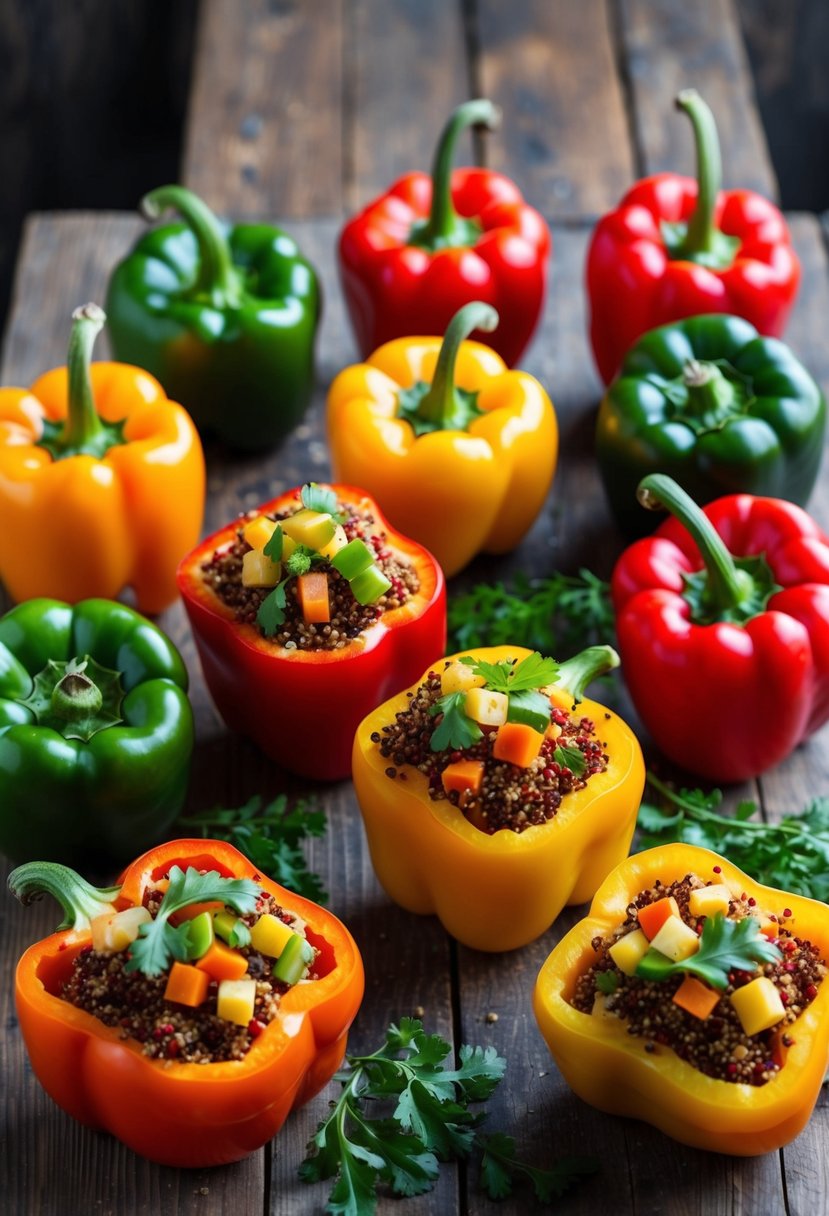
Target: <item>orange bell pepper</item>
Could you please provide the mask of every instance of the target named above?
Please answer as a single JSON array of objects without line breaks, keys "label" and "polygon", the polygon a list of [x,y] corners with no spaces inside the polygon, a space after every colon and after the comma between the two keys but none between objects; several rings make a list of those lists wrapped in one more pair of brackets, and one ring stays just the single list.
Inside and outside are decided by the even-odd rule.
[{"label": "orange bell pepper", "polygon": [[642,1119],[683,1143],[721,1153],[749,1156],[776,1150],[789,1142],[805,1127],[817,1099],[829,1059],[829,982],[823,981],[817,995],[793,1024],[785,1026],[793,1041],[780,1073],[760,1087],[708,1077],[661,1044],[648,1053],[642,1038],[627,1034],[627,1022],[612,1016],[599,1017],[579,1011],[568,1002],[578,978],[589,969],[596,956],[591,943],[594,936],[605,938],[625,920],[628,903],[659,880],[666,885],[693,872],[705,879],[712,878],[756,900],[758,908],[774,912],[791,911],[785,922],[799,938],[809,940],[829,959],[829,910],[824,903],[762,886],[717,854],[688,844],[672,844],[631,856],[615,869],[597,891],[588,914],[558,943],[542,967],[534,990],[534,1010],[543,1035],[566,1081],[581,1098],[605,1112]]},{"label": "orange bell pepper", "polygon": [[549,397],[538,381],[522,371],[508,371],[500,356],[481,343],[461,340],[475,329],[492,330],[498,315],[490,306],[475,302],[459,310],[444,337],[416,337],[393,340],[378,348],[365,363],[348,367],[333,381],[328,398],[328,430],[334,479],[361,486],[375,498],[392,525],[426,546],[437,558],[448,578],[458,572],[480,551],[504,553],[514,549],[536,519],[552,483],[558,448],[557,420]]},{"label": "orange bell pepper", "polygon": [[[41,862],[38,885],[10,877],[10,888],[24,901],[47,889],[63,902],[67,926],[29,948],[18,963],[15,984],[17,1014],[33,1070],[46,1091],[67,1112],[86,1126],[110,1131],[134,1151],[159,1163],[183,1167],[199,1167],[237,1161],[262,1146],[278,1131],[290,1111],[308,1101],[330,1080],[343,1059],[347,1031],[359,1007],[364,987],[362,961],[351,935],[330,912],[263,877],[232,845],[212,840],[185,839],[169,842],[145,853],[130,865],[114,888],[99,892],[79,879],[72,900],[56,884],[48,885],[48,866]],[[175,866],[217,871],[226,877],[249,878],[305,921],[307,938],[318,951],[315,967],[318,979],[293,986],[282,996],[277,1017],[267,1025],[241,1060],[207,1064],[183,1063],[144,1056],[139,1043],[57,995],[78,953],[91,942],[89,917],[114,905],[117,910],[141,904],[144,890]]]},{"label": "orange bell pepper", "polygon": [[46,595],[73,603],[89,597],[115,598],[124,587],[132,586],[139,611],[156,615],[177,597],[175,574],[178,561],[197,540],[204,508],[204,458],[197,433],[185,409],[167,399],[160,384],[141,369],[118,363],[89,363],[93,344],[106,318],[96,305],[87,305],[74,313],[67,366],[45,373],[28,389],[0,388],[0,576],[15,601]]}]

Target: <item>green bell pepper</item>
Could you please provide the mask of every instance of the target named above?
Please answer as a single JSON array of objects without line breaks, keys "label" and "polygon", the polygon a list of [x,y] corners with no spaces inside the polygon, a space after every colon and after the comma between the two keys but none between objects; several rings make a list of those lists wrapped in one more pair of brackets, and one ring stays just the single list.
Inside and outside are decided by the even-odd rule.
[{"label": "green bell pepper", "polygon": [[168,396],[184,405],[200,430],[214,434],[238,450],[257,451],[276,444],[299,422],[309,403],[313,385],[313,347],[322,305],[317,275],[289,236],[274,226],[247,223],[226,229],[198,196],[181,186],[164,186],[147,194],[140,205],[150,220],[172,207],[183,219],[154,228],[141,237],[130,254],[113,270],[105,307],[115,358],[144,368],[159,379]]},{"label": "green bell pepper", "polygon": [[657,472],[671,476],[701,505],[728,494],[742,492],[785,499],[804,506],[816,480],[822,454],[827,405],[819,387],[786,345],[777,339],[762,337],[750,323],[733,315],[701,315],[653,329],[634,344],[602,401],[597,423],[596,453],[609,504],[622,530],[631,537],[644,534],[652,523],[638,505],[635,491],[642,477]]},{"label": "green bell pepper", "polygon": [[194,734],[192,712],[187,695],[187,671],[177,650],[159,629],[126,605],[102,599],[89,599],[72,606],[56,600],[40,598],[23,602],[0,619],[0,850],[16,863],[38,858],[101,868],[124,862],[160,840],[181,810],[185,796]]}]

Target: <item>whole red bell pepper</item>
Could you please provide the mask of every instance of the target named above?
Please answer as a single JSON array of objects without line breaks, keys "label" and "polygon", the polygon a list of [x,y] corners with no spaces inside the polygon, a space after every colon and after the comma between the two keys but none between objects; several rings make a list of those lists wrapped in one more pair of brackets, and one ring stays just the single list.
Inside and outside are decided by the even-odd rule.
[{"label": "whole red bell pepper", "polygon": [[720,191],[721,161],[716,128],[711,110],[693,89],[680,92],[675,104],[691,118],[697,150],[698,180],[664,172],[641,180],[623,198],[618,208],[601,219],[593,233],[588,253],[587,270],[591,341],[596,364],[605,384],[610,382],[635,339],[657,326],[697,314],[724,312],[745,317],[764,335],[781,337],[798,289],[801,269],[783,215],[770,201],[749,190]]},{"label": "whole red bell pepper", "polygon": [[776,765],[829,719],[829,539],[804,510],[786,501],[743,494],[722,497],[701,510],[673,480],[660,474],[642,480],[638,495],[645,505],[666,507],[674,514],[650,537],[636,542],[620,556],[610,584],[617,617],[618,646],[627,685],[639,716],[664,754],[688,771],[715,781],[743,781]]},{"label": "whole red bell pepper", "polygon": [[[190,622],[209,691],[228,727],[250,737],[271,758],[288,771],[323,780],[337,780],[350,776],[352,743],[359,722],[388,697],[417,680],[423,669],[444,654],[446,637],[446,591],[442,569],[426,549],[391,529],[376,504],[363,491],[341,485],[332,485],[338,500],[367,508],[385,534],[387,547],[415,567],[420,589],[400,607],[391,610],[339,650],[291,650],[265,636],[257,624],[237,620],[236,610],[220,600],[205,576],[205,568],[214,554],[231,545],[237,537],[238,519],[207,538],[181,562],[177,582]],[[299,508],[299,489],[293,489],[256,509],[257,515],[276,515]]]},{"label": "whole red bell pepper", "polygon": [[499,173],[475,167],[451,170],[452,159],[459,132],[474,124],[496,127],[501,113],[488,100],[480,99],[461,104],[447,122],[435,153],[431,177],[421,172],[406,174],[344,226],[339,242],[340,276],[357,344],[364,359],[385,342],[400,337],[443,333],[461,306],[477,299],[495,307],[502,318],[496,333],[471,336],[495,349],[510,367],[516,364],[530,340],[543,307],[551,239],[547,224],[538,212],[526,204],[514,183]]}]

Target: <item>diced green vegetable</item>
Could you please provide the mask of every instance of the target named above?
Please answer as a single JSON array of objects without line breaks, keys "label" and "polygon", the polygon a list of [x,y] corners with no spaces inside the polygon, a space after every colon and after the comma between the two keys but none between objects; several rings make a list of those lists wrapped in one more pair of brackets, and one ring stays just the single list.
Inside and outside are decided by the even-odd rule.
[{"label": "diced green vegetable", "polygon": [[657,950],[650,948],[638,963],[635,973],[638,978],[658,982],[664,980],[674,973],[676,969],[672,960]]},{"label": "diced green vegetable", "polygon": [[274,977],[283,982],[292,985],[297,983],[302,977],[307,967],[314,961],[315,953],[310,944],[300,934],[293,934],[285,946],[273,970]]},{"label": "diced green vegetable", "polygon": [[213,914],[213,927],[215,934],[233,948],[241,948],[250,944],[250,931],[244,920],[243,920],[227,910]]},{"label": "diced green vegetable", "polygon": [[350,587],[355,599],[361,604],[373,603],[383,595],[391,586],[391,582],[377,565],[372,565],[350,580]]},{"label": "diced green vegetable", "polygon": [[525,690],[509,693],[507,721],[528,725],[538,732],[543,734],[551,722],[551,709],[549,697],[534,690]]},{"label": "diced green vegetable", "polygon": [[187,960],[193,960],[201,958],[214,942],[214,924],[212,915],[209,911],[205,911],[188,921],[187,946]]},{"label": "diced green vegetable", "polygon": [[336,553],[331,559],[331,565],[345,578],[350,581],[375,563],[374,554],[361,539],[354,539]]}]

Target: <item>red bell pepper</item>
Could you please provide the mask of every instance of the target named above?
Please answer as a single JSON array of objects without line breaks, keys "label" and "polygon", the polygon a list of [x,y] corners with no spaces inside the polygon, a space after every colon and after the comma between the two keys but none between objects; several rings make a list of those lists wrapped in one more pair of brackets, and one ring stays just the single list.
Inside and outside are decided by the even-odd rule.
[{"label": "red bell pepper", "polygon": [[450,169],[458,133],[475,123],[495,127],[501,114],[488,100],[479,99],[462,104],[447,122],[436,150],[431,177],[421,172],[406,174],[344,226],[339,245],[341,280],[357,343],[363,359],[392,338],[443,333],[460,306],[478,299],[495,307],[502,318],[496,333],[471,336],[495,349],[510,367],[517,363],[533,334],[543,306],[551,238],[544,217],[526,204],[516,186],[506,176],[480,168]]},{"label": "red bell pepper", "polygon": [[628,689],[641,719],[664,754],[689,771],[715,781],[744,781],[774,766],[829,719],[829,539],[804,510],[784,500],[740,494],[722,497],[701,510],[668,476],[652,475],[640,482],[639,495],[645,505],[664,506],[676,517],[663,523],[651,537],[636,542],[623,553],[614,570],[611,587],[617,618],[618,647]]},{"label": "red bell pepper", "polygon": [[[446,583],[439,565],[426,549],[391,529],[376,504],[364,492],[344,485],[332,485],[338,499],[367,507],[386,535],[388,547],[414,566],[421,587],[402,607],[385,612],[377,622],[339,650],[290,650],[265,637],[256,624],[238,621],[234,609],[220,600],[204,577],[203,567],[216,552],[236,541],[238,519],[207,538],[180,563],[177,583],[187,610],[209,691],[228,727],[250,737],[273,760],[290,772],[323,780],[338,780],[351,775],[351,748],[357,727],[365,716],[393,694],[415,681],[423,670],[444,654],[446,637]],[[256,509],[260,515],[297,510],[299,489],[293,489]]]},{"label": "red bell pepper", "polygon": [[625,195],[617,209],[599,220],[588,251],[587,279],[590,313],[590,336],[597,368],[606,384],[610,382],[635,339],[659,325],[698,314],[725,312],[745,317],[764,335],[781,337],[797,292],[801,271],[783,215],[770,201],[749,190],[720,191],[721,161],[716,128],[711,110],[693,89],[680,92],[675,103],[691,117],[697,149],[698,180],[664,172],[641,180]]}]

